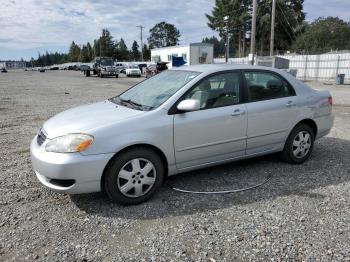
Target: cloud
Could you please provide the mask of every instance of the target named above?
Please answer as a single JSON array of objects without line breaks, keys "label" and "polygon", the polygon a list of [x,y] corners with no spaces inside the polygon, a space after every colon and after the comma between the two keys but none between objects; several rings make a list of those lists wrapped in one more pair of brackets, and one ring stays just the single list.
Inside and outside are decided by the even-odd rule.
[{"label": "cloud", "polygon": [[[180,31],[182,44],[199,41],[204,37],[216,34],[208,28],[205,13],[210,13],[215,0],[178,0],[174,1],[166,0],[113,0],[109,1],[89,0],[82,1],[60,0],[41,1],[37,0],[12,0],[3,4],[0,20],[0,35],[3,41],[0,40],[0,49],[17,49],[20,55],[21,50],[40,49],[51,46],[68,47],[72,40],[79,44],[84,44],[99,37],[103,28],[108,28],[113,36],[118,40],[122,37],[130,47],[134,40],[140,41],[140,32],[136,25],[145,25],[144,36],[144,41],[147,41],[148,30],[159,22],[164,21],[174,24]],[[0,59],[3,55],[4,51],[0,51]],[[36,56],[37,51],[32,55]]]},{"label": "cloud", "polygon": [[331,0],[333,1],[325,0],[306,0],[304,3],[304,10],[306,13],[306,18],[309,22],[315,19],[320,17],[337,16],[342,19],[346,21],[349,21],[350,17],[350,1],[348,0]]}]

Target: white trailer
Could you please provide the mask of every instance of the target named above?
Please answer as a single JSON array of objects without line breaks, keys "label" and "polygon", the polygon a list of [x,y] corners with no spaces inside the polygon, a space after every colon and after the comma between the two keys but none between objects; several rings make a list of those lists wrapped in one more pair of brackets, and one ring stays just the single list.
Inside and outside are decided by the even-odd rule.
[{"label": "white trailer", "polygon": [[151,50],[151,59],[153,63],[160,62],[169,62],[168,67],[171,68],[172,66],[172,56],[178,57],[182,57],[186,63],[185,65],[208,64],[213,64],[213,45],[206,43],[192,43],[188,45],[178,46],[173,46],[169,47],[157,48]]}]

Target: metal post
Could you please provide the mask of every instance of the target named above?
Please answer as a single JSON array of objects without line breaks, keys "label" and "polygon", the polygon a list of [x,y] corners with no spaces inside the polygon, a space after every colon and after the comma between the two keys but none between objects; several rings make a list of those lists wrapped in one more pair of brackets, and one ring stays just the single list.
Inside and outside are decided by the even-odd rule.
[{"label": "metal post", "polygon": [[336,74],[335,76],[337,79],[339,68],[340,57],[338,54],[337,61],[336,70]]},{"label": "metal post", "polygon": [[227,45],[226,43],[227,48],[226,53],[227,51],[227,57],[226,55],[227,59],[226,57],[226,63],[228,63],[229,55],[229,38],[228,25],[226,28],[227,40],[226,41]]},{"label": "metal post", "polygon": [[256,28],[256,24],[257,8],[257,0],[253,0],[253,5],[252,22],[251,39],[251,43],[250,52],[252,55],[252,62],[251,60],[252,66],[254,63],[254,56],[256,51],[255,50],[256,47],[255,46]]},{"label": "metal post", "polygon": [[274,37],[275,21],[275,14],[276,4],[276,0],[272,0],[272,9],[271,26],[271,30],[270,47],[270,56],[273,56],[274,54]]},{"label": "metal post", "polygon": [[226,63],[228,63],[229,53],[229,38],[228,25],[228,21],[229,17],[227,16],[224,17],[224,18],[226,29],[226,39],[225,48],[226,46],[225,53],[225,59]]},{"label": "metal post", "polygon": [[305,70],[304,75],[304,81],[308,80],[307,79],[307,68],[308,58],[306,55],[305,58],[306,56],[305,61],[304,72]]},{"label": "metal post", "polygon": [[144,61],[143,56],[143,28],[146,28],[144,26],[140,25],[138,26],[136,26],[140,28],[141,34],[140,36],[141,40],[141,61]]}]

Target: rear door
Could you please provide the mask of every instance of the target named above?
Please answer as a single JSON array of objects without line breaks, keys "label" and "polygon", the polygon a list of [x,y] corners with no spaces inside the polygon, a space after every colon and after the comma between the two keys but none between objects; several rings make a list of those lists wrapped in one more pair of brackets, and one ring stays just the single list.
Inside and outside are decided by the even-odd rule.
[{"label": "rear door", "polygon": [[177,113],[174,116],[174,146],[177,168],[182,169],[193,167],[243,156],[246,148],[247,117],[245,104],[241,103],[242,92],[241,85],[241,76],[239,72],[225,72],[208,77],[193,87],[182,99],[196,99],[200,101],[201,109],[193,112]]},{"label": "rear door", "polygon": [[243,76],[248,97],[247,98],[248,123],[247,136],[247,155],[255,154],[283,149],[284,143],[290,129],[294,123],[298,114],[297,99],[295,91],[289,83],[276,73],[262,70],[263,71],[244,71]]}]

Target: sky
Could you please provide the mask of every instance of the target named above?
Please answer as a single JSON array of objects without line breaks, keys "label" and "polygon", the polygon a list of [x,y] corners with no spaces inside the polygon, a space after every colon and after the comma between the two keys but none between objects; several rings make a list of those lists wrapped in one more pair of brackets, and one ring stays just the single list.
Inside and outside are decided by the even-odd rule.
[{"label": "sky", "polygon": [[[100,0],[1,0],[0,23],[0,60],[15,59],[25,59],[36,58],[39,52],[67,52],[70,44],[73,40],[78,44],[84,44],[99,37],[103,28],[109,29],[113,37],[118,40],[122,37],[130,48],[134,40],[140,41],[140,30],[137,25],[144,25],[144,41],[148,36],[148,31],[157,23],[163,21],[174,24],[181,32],[180,44],[187,44],[193,42],[200,42],[203,37],[217,34],[207,26],[206,13],[211,13],[215,0],[110,0],[106,1]],[[345,20],[350,20],[350,0],[304,0],[304,12],[306,12],[306,19],[310,21],[321,16],[338,16]]]}]

